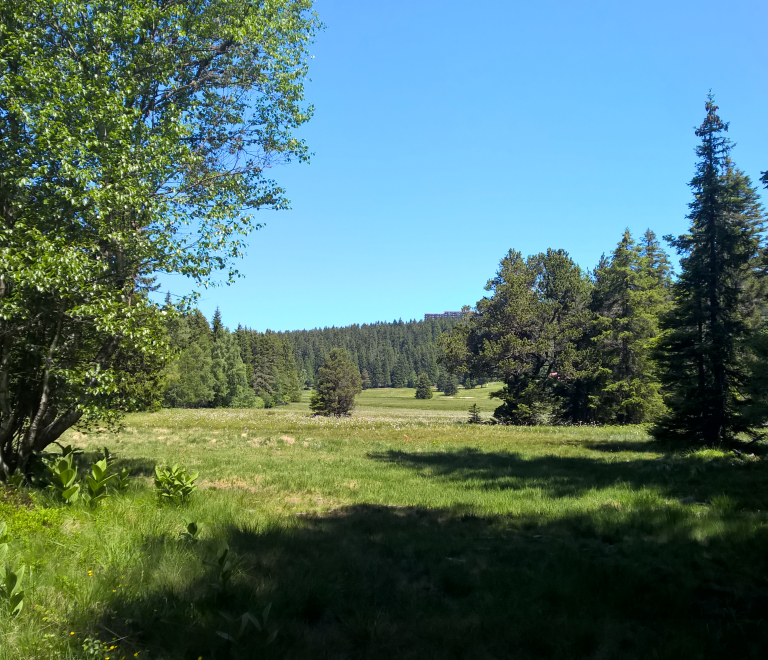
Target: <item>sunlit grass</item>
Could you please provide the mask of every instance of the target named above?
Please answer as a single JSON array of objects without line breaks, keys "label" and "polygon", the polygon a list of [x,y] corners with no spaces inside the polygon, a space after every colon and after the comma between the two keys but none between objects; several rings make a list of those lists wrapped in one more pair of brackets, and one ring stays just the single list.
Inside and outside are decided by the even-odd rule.
[{"label": "sunlit grass", "polygon": [[[714,657],[733,652],[740,657],[762,657],[766,649],[764,580],[767,560],[768,480],[763,461],[713,450],[671,452],[653,443],[642,428],[510,427],[466,424],[465,402],[410,399],[403,390],[367,390],[352,418],[312,418],[301,404],[269,410],[173,410],[129,416],[122,433],[69,433],[64,439],[92,455],[106,444],[136,476],[128,494],[111,498],[94,511],[80,504],[66,509],[45,493],[33,493],[34,507],[12,498],[0,504],[0,515],[13,534],[12,559],[32,566],[25,612],[14,620],[0,614],[0,659],[73,657],[85,637],[115,638],[118,654],[143,658],[327,657]],[[150,488],[154,466],[177,463],[200,473],[200,491],[186,508],[159,506]],[[254,632],[234,645],[216,633],[230,630],[219,610],[234,616],[260,612],[269,602],[278,636],[270,647]],[[215,573],[206,563],[226,541],[241,560],[228,595],[214,589]],[[188,520],[203,523],[200,543],[184,542],[180,536]]]}]

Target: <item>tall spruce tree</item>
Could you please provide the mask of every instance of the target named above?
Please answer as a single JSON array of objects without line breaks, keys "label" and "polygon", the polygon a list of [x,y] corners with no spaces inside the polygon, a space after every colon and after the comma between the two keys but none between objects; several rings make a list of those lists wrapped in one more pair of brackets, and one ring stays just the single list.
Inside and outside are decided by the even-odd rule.
[{"label": "tall spruce tree", "polygon": [[640,244],[635,243],[628,228],[609,259],[602,259],[595,272],[592,305],[595,315],[595,335],[592,339],[598,359],[590,402],[595,421],[603,423],[641,423],[653,419],[664,411],[654,364],[651,358],[651,346],[659,332],[658,321],[660,314],[669,310],[670,290],[670,267],[668,258],[651,230],[646,231]]},{"label": "tall spruce tree", "polygon": [[659,421],[653,431],[656,437],[712,445],[734,442],[739,433],[754,433],[767,419],[764,406],[757,405],[755,397],[765,396],[754,388],[754,376],[761,371],[754,341],[763,324],[760,307],[765,300],[763,241],[764,217],[756,191],[748,177],[729,160],[732,144],[723,134],[729,127],[717,114],[718,109],[711,94],[706,103],[706,117],[695,133],[702,140],[696,151],[699,158],[691,184],[695,199],[689,204],[690,231],[676,238],[666,237],[681,256],[681,275],[674,285],[675,306],[661,321],[665,332],[660,339],[657,354],[664,394],[671,411]]}]

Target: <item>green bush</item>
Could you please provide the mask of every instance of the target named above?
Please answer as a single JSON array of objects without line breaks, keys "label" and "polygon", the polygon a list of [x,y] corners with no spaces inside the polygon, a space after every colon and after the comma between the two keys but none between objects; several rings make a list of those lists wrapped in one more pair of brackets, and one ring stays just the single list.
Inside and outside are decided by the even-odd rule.
[{"label": "green bush", "polygon": [[198,487],[194,482],[198,478],[198,473],[188,474],[184,468],[174,465],[173,467],[155,468],[156,475],[154,481],[155,491],[161,501],[173,503],[178,505],[186,503],[191,496]]}]

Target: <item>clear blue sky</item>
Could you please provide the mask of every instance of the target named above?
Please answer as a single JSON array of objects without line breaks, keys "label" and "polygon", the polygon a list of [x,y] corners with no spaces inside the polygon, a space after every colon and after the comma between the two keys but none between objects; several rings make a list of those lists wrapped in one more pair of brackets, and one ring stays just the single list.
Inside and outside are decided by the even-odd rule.
[{"label": "clear blue sky", "polygon": [[317,39],[307,98],[317,106],[314,118],[301,133],[314,153],[310,164],[279,167],[272,175],[287,188],[293,210],[257,214],[268,226],[252,235],[248,254],[239,267],[246,277],[234,285],[204,292],[199,306],[209,318],[218,304],[226,325],[282,330],[412,318],[476,303],[506,250],[514,248],[528,255],[550,247],[566,249],[585,268],[593,267],[603,252],[611,251],[626,226],[637,234],[650,227],[660,235],[685,231],[696,140],[692,129],[703,120],[706,92],[712,87],[736,145],[733,160],[755,180],[768,168],[768,4],[765,0],[632,2],[395,0],[382,1],[318,0],[317,9],[327,28]]}]

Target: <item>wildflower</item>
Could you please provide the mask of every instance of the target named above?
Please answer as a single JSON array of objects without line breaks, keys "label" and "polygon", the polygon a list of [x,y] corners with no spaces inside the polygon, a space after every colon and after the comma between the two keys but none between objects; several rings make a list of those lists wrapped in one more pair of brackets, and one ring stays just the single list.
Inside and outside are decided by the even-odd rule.
[{"label": "wildflower", "polygon": [[70,635],[74,635],[75,634],[73,630],[70,634]]}]

